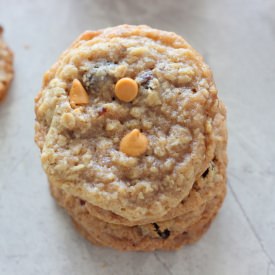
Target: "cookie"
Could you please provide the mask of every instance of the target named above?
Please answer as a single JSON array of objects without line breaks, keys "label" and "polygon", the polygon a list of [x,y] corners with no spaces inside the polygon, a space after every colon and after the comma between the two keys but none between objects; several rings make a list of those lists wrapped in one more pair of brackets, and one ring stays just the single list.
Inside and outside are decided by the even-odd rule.
[{"label": "cookie", "polygon": [[[227,163],[226,150],[226,139],[221,139],[217,144],[216,148],[216,152],[213,160],[209,163],[208,167],[203,174],[199,176],[194,183],[187,197],[183,200],[175,207],[171,209],[163,216],[156,219],[159,221],[170,219],[176,217],[185,213],[204,203],[209,198],[205,194],[209,195],[217,189],[220,181],[226,177],[226,172],[225,172]],[[110,211],[105,210],[90,203],[88,203],[87,206],[88,211],[98,218],[107,222],[118,224],[128,225],[129,226],[133,225],[151,223],[155,220],[147,217],[146,217],[137,221],[131,221],[124,218]],[[226,136],[226,126],[224,122],[223,124],[219,126],[221,132]]]},{"label": "cookie", "polygon": [[195,182],[205,173],[216,153],[226,164],[226,155],[225,148],[227,137],[225,125],[226,114],[225,109],[218,97],[211,71],[202,58],[183,38],[173,33],[158,30],[145,26],[133,26],[124,25],[93,32],[87,32],[80,36],[67,51],[63,53],[55,65],[45,74],[42,88],[36,99],[36,141],[41,150],[41,162],[50,182],[65,192],[103,210],[98,217],[113,213],[125,224],[136,224],[160,219],[178,206],[189,196]]},{"label": "cookie", "polygon": [[0,25],[0,100],[2,100],[6,94],[9,88],[11,82],[13,78],[13,54],[3,39],[3,29]]},{"label": "cookie", "polygon": [[[112,247],[120,250],[139,251],[150,251],[158,249],[163,250],[172,250],[181,247],[182,245],[192,243],[198,240],[206,230],[219,209],[225,194],[225,187],[224,180],[219,193],[206,203],[201,212],[189,213],[179,219],[176,218],[165,223],[154,223],[146,225],[129,227],[110,224],[108,224],[92,216],[87,210],[85,206],[81,208],[76,206],[66,209],[71,215],[76,226],[84,236],[94,244]],[[67,206],[76,204],[76,199],[61,192],[62,196],[57,196],[56,198],[59,203]],[[165,225],[165,229],[161,227]],[[176,228],[180,230],[175,230]]]},{"label": "cookie", "polygon": [[[65,192],[61,189],[55,187],[55,185],[51,185],[52,194],[60,205],[65,208],[67,212],[71,215],[73,220],[82,233],[90,240],[94,243],[96,242],[102,245],[113,247],[122,250],[144,250],[167,249],[174,249],[179,247],[184,244],[193,242],[199,238],[204,231],[197,228],[205,227],[206,224],[210,224],[212,218],[218,210],[224,198],[226,190],[225,181],[225,171],[219,163],[211,165],[213,166],[205,177],[208,181],[204,180],[196,182],[193,187],[193,192],[199,194],[203,203],[199,204],[195,204],[190,208],[187,202],[179,206],[184,209],[183,214],[176,217],[169,217],[147,224],[141,224],[133,226],[112,223],[113,220],[108,221],[99,219],[92,210],[89,203],[84,201]],[[192,196],[186,199],[192,201]],[[213,183],[209,182],[209,178],[213,180]],[[183,206],[187,206],[186,210]]]},{"label": "cookie", "polygon": [[185,245],[194,243],[200,239],[207,230],[211,224],[217,213],[223,201],[222,199],[214,206],[210,207],[206,209],[200,220],[195,223],[189,227],[185,229],[185,231],[172,238],[165,240],[156,239],[144,238],[140,242],[136,243],[135,242],[123,239],[123,240],[110,236],[102,241],[100,237],[102,235],[98,231],[96,235],[88,231],[79,223],[73,220],[76,227],[81,234],[93,244],[97,245],[106,246],[116,249],[124,251],[143,251],[166,250],[175,250],[180,248]]},{"label": "cookie", "polygon": [[[166,214],[162,217],[158,218],[157,222],[163,221],[174,218],[187,213],[194,209],[202,206],[209,198],[215,194],[220,187],[221,183],[225,180],[225,172],[224,163],[219,161],[216,159],[210,163],[209,167],[194,184],[187,198],[186,198],[176,207],[172,209]],[[107,211],[84,201],[79,198],[78,200],[80,205],[84,205],[89,213],[93,216],[99,219],[108,223],[124,225],[129,226],[146,224],[147,223],[153,223],[156,221],[149,219],[144,219],[134,222],[128,220],[116,214],[111,211]],[[50,186],[54,194],[57,191],[53,191],[55,185],[51,183]],[[61,190],[58,192],[62,192]]]}]

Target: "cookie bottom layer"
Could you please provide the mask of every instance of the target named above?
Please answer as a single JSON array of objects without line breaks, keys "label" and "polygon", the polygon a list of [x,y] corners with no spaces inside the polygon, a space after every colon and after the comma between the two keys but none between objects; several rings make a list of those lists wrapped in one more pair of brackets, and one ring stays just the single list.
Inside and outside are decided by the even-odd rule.
[{"label": "cookie bottom layer", "polygon": [[[201,210],[201,208],[183,215],[178,222],[178,218],[167,221],[168,229],[159,228],[157,222],[142,226],[126,226],[113,224],[100,220],[87,211],[84,203],[83,208],[74,206],[78,198],[67,194],[58,189],[52,190],[52,192],[57,201],[71,216],[77,228],[81,234],[94,244],[111,247],[119,250],[130,251],[142,251],[165,250],[174,250],[186,244],[192,243],[198,240],[208,228],[216,215],[224,199],[226,191],[225,181],[222,181],[220,186],[215,194],[207,202]],[[152,231],[145,231],[151,227]]]},{"label": "cookie bottom layer", "polygon": [[184,229],[185,230],[173,238],[169,238],[165,240],[156,238],[152,238],[144,237],[145,238],[137,243],[136,244],[135,240],[123,239],[118,238],[115,236],[109,235],[109,238],[104,238],[107,236],[102,236],[100,232],[95,231],[90,228],[86,228],[78,219],[77,217],[71,217],[79,233],[87,239],[92,243],[96,245],[106,246],[114,248],[119,250],[126,251],[142,251],[165,250],[174,250],[178,249],[184,245],[193,243],[199,240],[202,236],[207,230],[216,216],[221,205],[223,201],[224,197],[220,197],[214,199],[206,208],[202,215],[196,222]]},{"label": "cookie bottom layer", "polygon": [[175,250],[185,245],[194,243],[200,239],[210,226],[213,220],[217,214],[221,204],[222,204],[222,200],[221,200],[213,210],[208,209],[201,218],[201,219],[189,227],[183,232],[179,234],[174,238],[165,240],[145,238],[144,240],[139,243],[135,243],[128,240],[119,239],[113,236],[110,236],[110,240],[103,240],[100,236],[100,232],[94,233],[95,232],[90,233],[86,228],[73,218],[72,219],[75,226],[79,233],[93,244],[95,245],[111,247],[112,248],[123,251],[138,251],[171,250]]}]

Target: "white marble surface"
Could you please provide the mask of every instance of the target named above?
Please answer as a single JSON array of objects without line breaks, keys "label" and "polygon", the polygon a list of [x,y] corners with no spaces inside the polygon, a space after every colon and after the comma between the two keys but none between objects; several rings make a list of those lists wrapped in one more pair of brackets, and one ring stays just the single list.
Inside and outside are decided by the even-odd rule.
[{"label": "white marble surface", "polygon": [[[244,275],[275,274],[275,107],[275,0],[211,0],[207,1],[199,0],[172,1],[134,0],[89,0],[85,1],[63,0],[32,1],[0,0],[0,22],[6,29],[5,36],[15,53],[15,65],[16,75],[8,97],[0,106],[0,274],[10,275],[19,274],[35,275],[49,274],[53,275],[66,274],[141,274]],[[94,247],[76,233],[67,215],[55,205],[49,194],[46,179],[40,166],[38,150],[33,141],[33,126],[34,122],[33,99],[39,89],[43,72],[56,60],[61,51],[65,49],[78,34],[86,29],[96,29],[122,23],[145,23],[158,28],[174,31],[182,35],[197,49],[201,52],[214,71],[215,77],[221,96],[228,108],[228,122],[230,139],[229,146],[228,194],[222,210],[209,231],[200,242],[173,253],[123,253],[104,248]]]}]

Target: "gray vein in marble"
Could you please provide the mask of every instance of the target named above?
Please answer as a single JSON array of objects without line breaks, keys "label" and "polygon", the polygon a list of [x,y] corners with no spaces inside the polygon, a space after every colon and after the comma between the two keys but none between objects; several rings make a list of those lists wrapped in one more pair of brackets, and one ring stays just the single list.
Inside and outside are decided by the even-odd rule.
[{"label": "gray vein in marble", "polygon": [[172,275],[174,275],[173,272],[172,272],[167,264],[168,263],[165,263],[158,254],[158,252],[153,252],[154,255],[156,259],[163,267],[167,272],[167,274]]},{"label": "gray vein in marble", "polygon": [[13,172],[17,169],[18,165],[20,165],[28,156],[32,148],[29,148],[23,152],[22,156],[18,159],[17,160],[14,164],[10,169],[9,172]]},{"label": "gray vein in marble", "polygon": [[[249,218],[238,197],[231,184],[228,181],[228,187],[232,194],[242,213],[247,223],[253,234],[257,240],[262,250],[262,251],[272,265],[275,265],[273,260],[272,258],[266,250],[262,241],[259,235],[255,229]],[[232,176],[236,178],[234,175]]]}]

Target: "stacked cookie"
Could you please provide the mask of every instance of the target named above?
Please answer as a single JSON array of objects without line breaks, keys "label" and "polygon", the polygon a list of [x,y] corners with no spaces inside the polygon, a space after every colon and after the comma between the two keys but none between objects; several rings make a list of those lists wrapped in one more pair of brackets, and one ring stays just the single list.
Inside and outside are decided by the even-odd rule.
[{"label": "stacked cookie", "polygon": [[71,216],[78,230],[93,243],[123,250],[135,250],[176,249],[182,245],[196,241],[206,230],[217,213],[223,201],[226,190],[226,148],[227,136],[225,120],[226,115],[224,106],[218,98],[211,72],[199,54],[182,38],[176,34],[152,29],[146,26],[132,26],[125,25],[93,32],[87,32],[80,36],[67,51],[62,54],[58,61],[45,75],[42,88],[36,99],[36,141],[41,150],[42,165],[49,179],[52,194],[57,201]]}]

